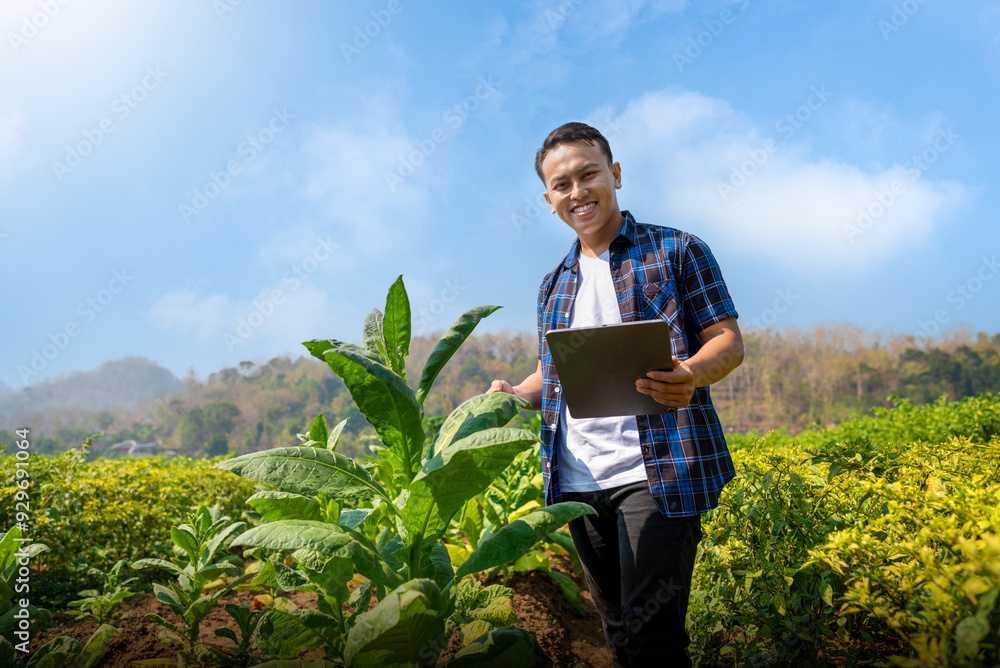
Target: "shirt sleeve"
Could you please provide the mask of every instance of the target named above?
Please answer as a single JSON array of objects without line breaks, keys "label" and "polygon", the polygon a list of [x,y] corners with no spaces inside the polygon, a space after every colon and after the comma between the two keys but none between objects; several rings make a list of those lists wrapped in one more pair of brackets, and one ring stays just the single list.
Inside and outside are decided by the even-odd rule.
[{"label": "shirt sleeve", "polygon": [[731,317],[739,317],[735,308],[718,264],[707,244],[693,235],[688,235],[689,239],[684,249],[682,270],[681,274],[684,288],[684,311],[695,325],[698,332],[710,326]]}]

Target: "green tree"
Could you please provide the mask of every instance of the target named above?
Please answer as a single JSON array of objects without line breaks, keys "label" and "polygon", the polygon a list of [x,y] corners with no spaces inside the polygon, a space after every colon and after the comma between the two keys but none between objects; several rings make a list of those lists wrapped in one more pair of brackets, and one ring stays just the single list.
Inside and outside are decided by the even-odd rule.
[{"label": "green tree", "polygon": [[182,447],[199,448],[205,443],[207,436],[203,412],[201,408],[195,408],[183,415],[178,424],[176,431]]},{"label": "green tree", "polygon": [[209,457],[213,457],[228,454],[229,449],[228,440],[226,435],[217,433],[210,438],[205,449],[206,453]]},{"label": "green tree", "polygon": [[235,426],[235,420],[240,414],[239,408],[234,404],[230,402],[215,402],[207,405],[202,409],[205,429],[208,434],[222,434],[229,435],[233,430]]}]

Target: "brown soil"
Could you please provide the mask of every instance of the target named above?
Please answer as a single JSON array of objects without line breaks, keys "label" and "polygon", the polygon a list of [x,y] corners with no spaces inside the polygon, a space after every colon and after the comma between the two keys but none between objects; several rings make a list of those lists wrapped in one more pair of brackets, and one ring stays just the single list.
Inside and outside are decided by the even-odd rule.
[{"label": "brown soil", "polygon": [[[572,606],[566,601],[557,585],[543,573],[531,572],[526,574],[517,574],[504,583],[515,591],[514,608],[521,621],[518,626],[531,632],[552,659],[556,668],[611,668],[611,654],[605,643],[599,619],[586,591],[583,598],[589,609],[582,618],[577,616]],[[164,628],[146,618],[146,613],[155,613],[172,622],[177,620],[168,607],[149,593],[126,599],[118,609],[126,615],[112,624],[119,630],[112,637],[97,668],[129,668],[131,661],[161,658],[176,659],[176,650],[161,643],[158,638]],[[226,626],[238,633],[230,617],[223,609],[226,603],[251,605],[254,593],[242,591],[229,594],[201,625],[200,640],[228,645],[232,642],[214,635],[214,630]],[[97,628],[93,621],[76,621],[62,613],[57,613],[50,628],[32,641],[31,651],[56,636],[70,636],[84,643]],[[285,593],[298,607],[315,608],[315,594],[302,592]],[[582,587],[586,587],[572,565],[550,554],[556,568],[574,579]],[[457,633],[441,660],[459,650]],[[300,658],[307,659],[319,658],[322,654],[305,651]]]}]

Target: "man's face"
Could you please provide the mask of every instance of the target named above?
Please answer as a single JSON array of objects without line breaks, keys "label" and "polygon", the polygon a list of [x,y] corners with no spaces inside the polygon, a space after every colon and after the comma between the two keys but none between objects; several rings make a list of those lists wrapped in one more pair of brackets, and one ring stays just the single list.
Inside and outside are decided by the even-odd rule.
[{"label": "man's face", "polygon": [[599,145],[577,142],[560,145],[548,153],[542,163],[542,172],[547,190],[544,195],[552,210],[581,237],[614,235],[618,231],[622,220],[615,191],[621,187],[620,165],[616,163],[609,165],[607,158]]}]

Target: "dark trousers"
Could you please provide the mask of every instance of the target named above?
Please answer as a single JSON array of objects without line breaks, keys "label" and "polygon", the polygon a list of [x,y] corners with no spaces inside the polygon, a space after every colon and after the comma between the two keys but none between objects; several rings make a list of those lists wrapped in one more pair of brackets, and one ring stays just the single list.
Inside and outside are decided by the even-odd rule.
[{"label": "dark trousers", "polygon": [[569,527],[583,566],[593,601],[602,620],[605,636],[612,651],[616,668],[670,668],[692,666],[685,650],[690,641],[685,628],[685,621],[697,546],[701,539],[700,516],[672,518],[659,513],[645,481],[613,489],[593,492],[563,492],[563,500],[589,503],[599,514],[585,516],[571,522]]}]

